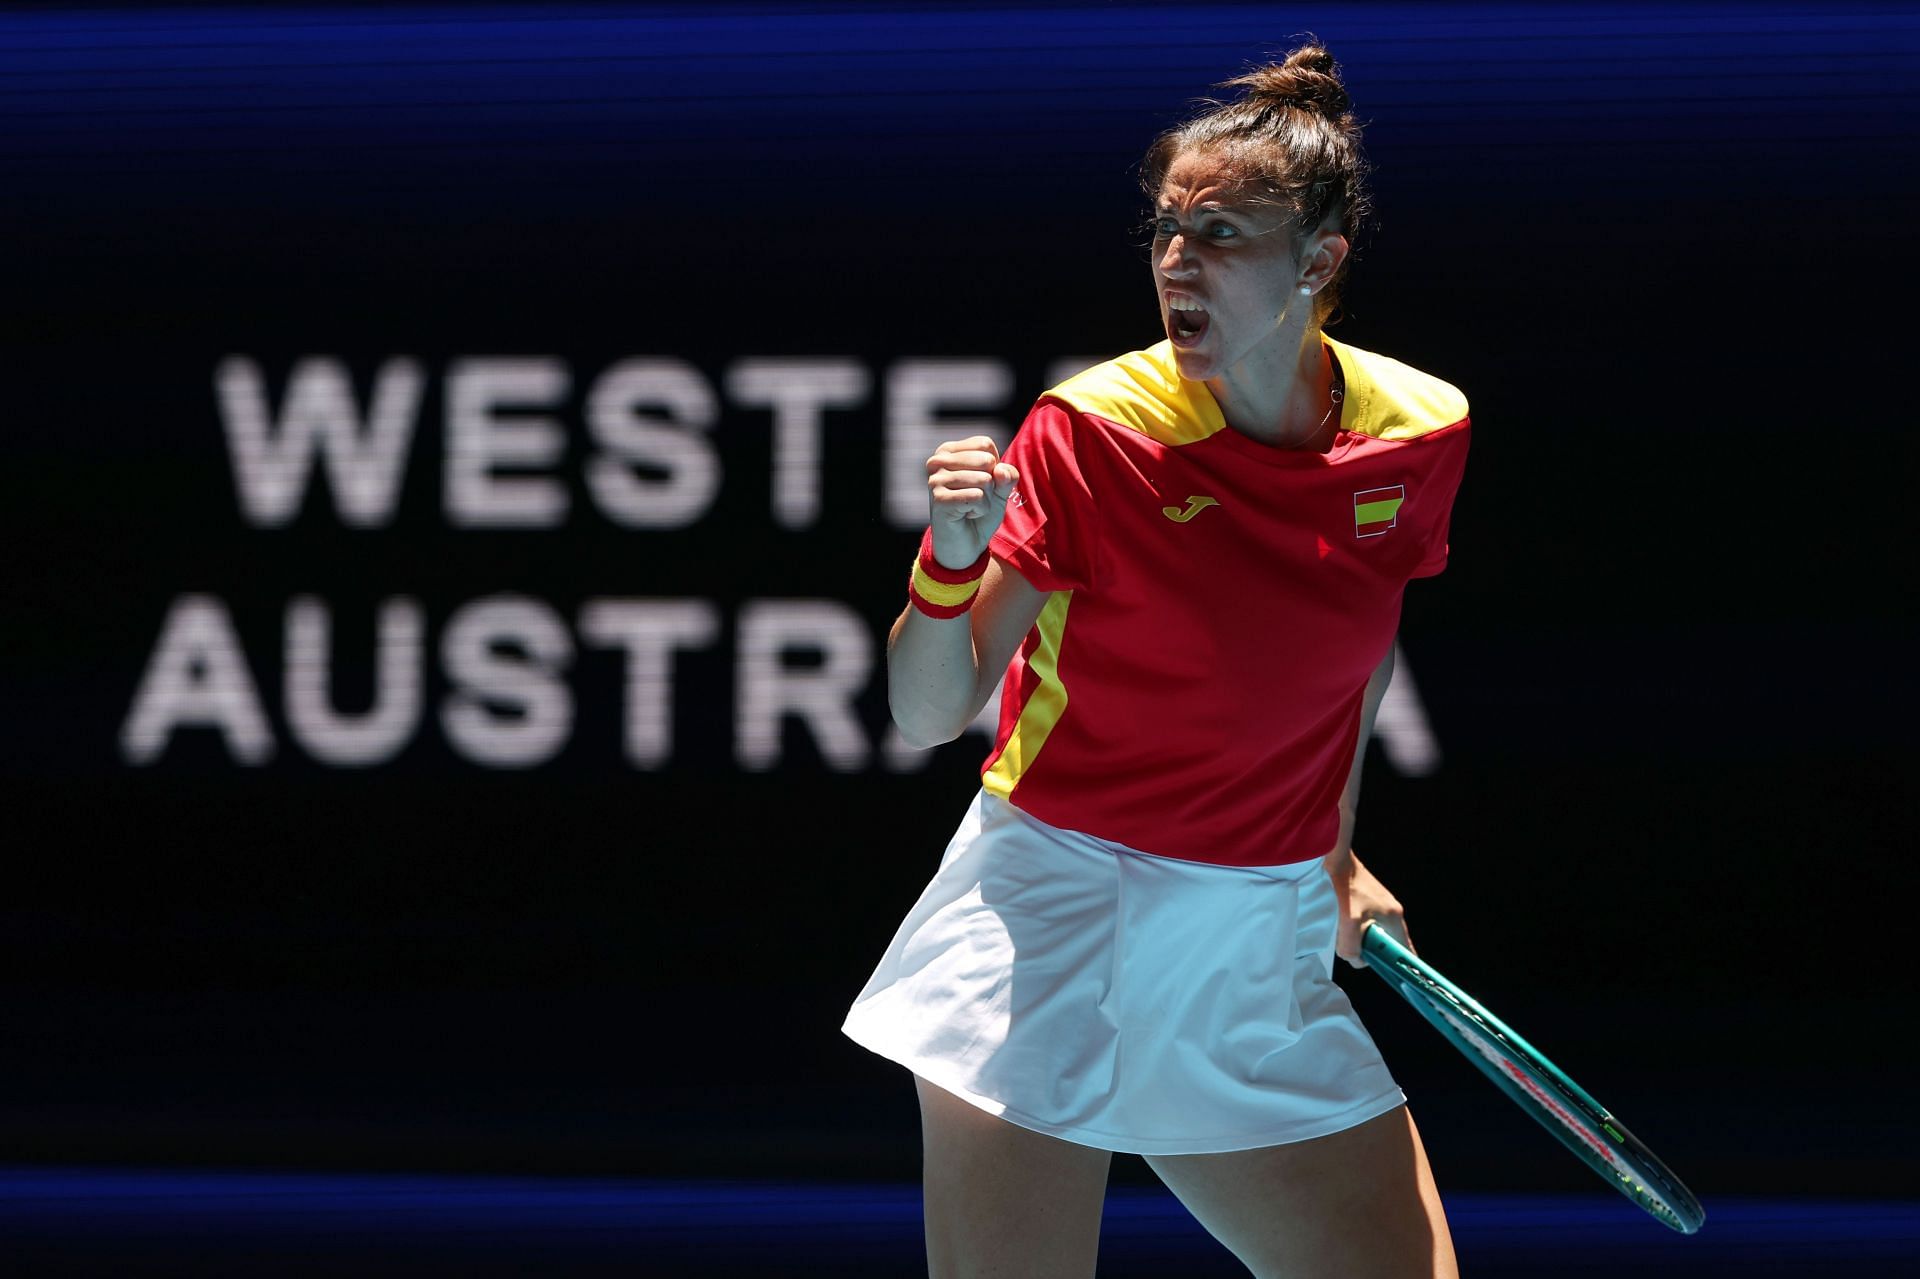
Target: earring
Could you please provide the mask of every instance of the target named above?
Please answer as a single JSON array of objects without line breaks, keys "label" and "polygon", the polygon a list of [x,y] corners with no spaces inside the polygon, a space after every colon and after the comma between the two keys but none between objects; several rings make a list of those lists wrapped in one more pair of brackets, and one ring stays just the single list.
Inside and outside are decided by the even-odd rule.
[{"label": "earring", "polygon": [[1312,290],[1310,286],[1304,284],[1299,287],[1299,293],[1304,296],[1312,296]]}]

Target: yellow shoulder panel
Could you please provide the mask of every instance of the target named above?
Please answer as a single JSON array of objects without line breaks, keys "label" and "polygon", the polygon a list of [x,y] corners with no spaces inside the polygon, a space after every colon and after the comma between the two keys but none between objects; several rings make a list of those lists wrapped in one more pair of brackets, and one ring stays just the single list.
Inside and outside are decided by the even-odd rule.
[{"label": "yellow shoulder panel", "polygon": [[[1221,412],[1207,385],[1180,378],[1170,341],[1165,341],[1089,368],[1051,388],[1046,395],[1169,445],[1193,444],[1226,428]],[[1345,377],[1346,399],[1341,416],[1342,427],[1350,432],[1393,441],[1412,439],[1457,422],[1469,415],[1466,397],[1450,384],[1392,358],[1347,345],[1322,334],[1322,338],[1339,359]]]},{"label": "yellow shoulder panel", "polygon": [[1218,407],[1205,385],[1182,380],[1173,359],[1171,341],[1163,341],[1149,348],[1135,351],[1092,367],[1045,392],[1080,410],[1135,430],[1162,444],[1178,445],[1196,442],[1224,429],[1225,423]]},{"label": "yellow shoulder panel", "polygon": [[1389,357],[1351,347],[1323,335],[1323,340],[1339,359],[1346,381],[1346,399],[1341,416],[1345,430],[1387,440],[1408,440],[1455,423],[1468,416],[1467,398],[1450,384]]}]

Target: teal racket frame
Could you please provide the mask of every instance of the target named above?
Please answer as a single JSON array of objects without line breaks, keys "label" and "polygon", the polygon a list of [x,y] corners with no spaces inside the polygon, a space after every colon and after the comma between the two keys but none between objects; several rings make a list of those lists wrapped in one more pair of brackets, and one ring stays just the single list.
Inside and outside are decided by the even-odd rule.
[{"label": "teal racket frame", "polygon": [[1659,1221],[1682,1234],[1693,1234],[1701,1228],[1706,1214],[1692,1192],[1610,1112],[1516,1032],[1382,928],[1370,925],[1363,931],[1362,948],[1370,967],[1509,1097],[1611,1185]]}]

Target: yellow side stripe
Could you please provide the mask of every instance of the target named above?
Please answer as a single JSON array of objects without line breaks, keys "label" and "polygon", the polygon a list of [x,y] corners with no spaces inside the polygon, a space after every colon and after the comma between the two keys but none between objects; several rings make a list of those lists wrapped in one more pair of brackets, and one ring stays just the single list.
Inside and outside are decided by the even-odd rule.
[{"label": "yellow side stripe", "polygon": [[983,778],[983,789],[1003,799],[1008,799],[1025,772],[1029,770],[1055,725],[1062,718],[1068,702],[1067,691],[1058,673],[1058,663],[1072,591],[1054,592],[1037,621],[1041,640],[1027,662],[1030,669],[1041,682],[1026,702],[1003,750]]}]

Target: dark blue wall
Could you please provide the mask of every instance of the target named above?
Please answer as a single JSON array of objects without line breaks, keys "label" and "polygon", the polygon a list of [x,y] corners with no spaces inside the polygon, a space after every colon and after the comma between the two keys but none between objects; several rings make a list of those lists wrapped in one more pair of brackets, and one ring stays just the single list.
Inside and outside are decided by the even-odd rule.
[{"label": "dark blue wall", "polygon": [[[1577,1070],[1644,1135],[1751,1184],[1873,1177],[1844,1117],[1779,1094],[1814,1067],[1869,1088],[1887,1081],[1873,1053],[1830,1054],[1912,990],[1871,921],[1910,883],[1911,424],[1903,302],[1913,283],[1920,16],[1895,5],[803,5],[76,8],[0,16],[0,208],[8,253],[4,718],[11,880],[0,906],[0,976],[21,1014],[31,1087],[0,1104],[0,1130],[43,1156],[532,1161],[571,1166],[911,1166],[912,1111],[903,1076],[837,1037],[838,1019],[963,809],[984,744],[968,737],[916,772],[885,767],[880,667],[857,703],[874,757],[846,768],[793,722],[770,769],[737,757],[737,618],[753,600],[829,600],[883,635],[916,537],[884,512],[885,386],[905,360],[998,360],[1012,387],[987,418],[1014,425],[1058,359],[1110,355],[1157,340],[1132,169],[1149,140],[1213,84],[1312,30],[1341,58],[1377,167],[1378,230],[1361,245],[1340,337],[1448,377],[1474,404],[1475,450],[1454,516],[1450,570],[1409,590],[1402,642],[1443,762],[1420,777],[1373,758],[1357,843],[1410,907],[1425,951]],[[672,758],[646,769],[623,758],[620,659],[575,641],[566,744],[533,768],[485,768],[449,746],[436,715],[452,691],[437,645],[460,608],[502,591],[539,602],[569,627],[593,598],[706,600],[720,630],[675,668]],[[364,402],[389,359],[416,361],[425,395],[392,519],[351,528],[320,481],[288,524],[265,528],[242,511],[214,384],[222,360],[251,360],[276,396],[304,358],[336,359]],[[622,528],[592,501],[587,396],[603,371],[638,356],[680,360],[719,392],[720,490],[701,519],[673,531]],[[472,530],[446,517],[444,393],[456,360],[545,356],[571,375],[552,409],[570,514],[551,528]],[[383,599],[417,600],[427,623],[420,730],[377,768],[324,767],[290,739],[283,711],[287,604],[310,595],[332,610],[337,701],[362,708],[374,697],[373,625]],[[229,616],[278,748],[248,765],[210,728],[185,728],[138,762],[120,740],[170,608],[184,594],[215,599]],[[844,357],[868,372],[871,393],[826,420],[821,514],[795,529],[770,512],[769,413],[726,400],[726,374],[744,357]],[[1482,1087],[1362,980],[1348,982],[1418,1102],[1465,1130]],[[1540,1142],[1541,1170],[1477,1163],[1465,1131],[1451,1153],[1463,1178],[1576,1177]],[[1754,1157],[1727,1138],[1764,1110],[1788,1136]]]}]

